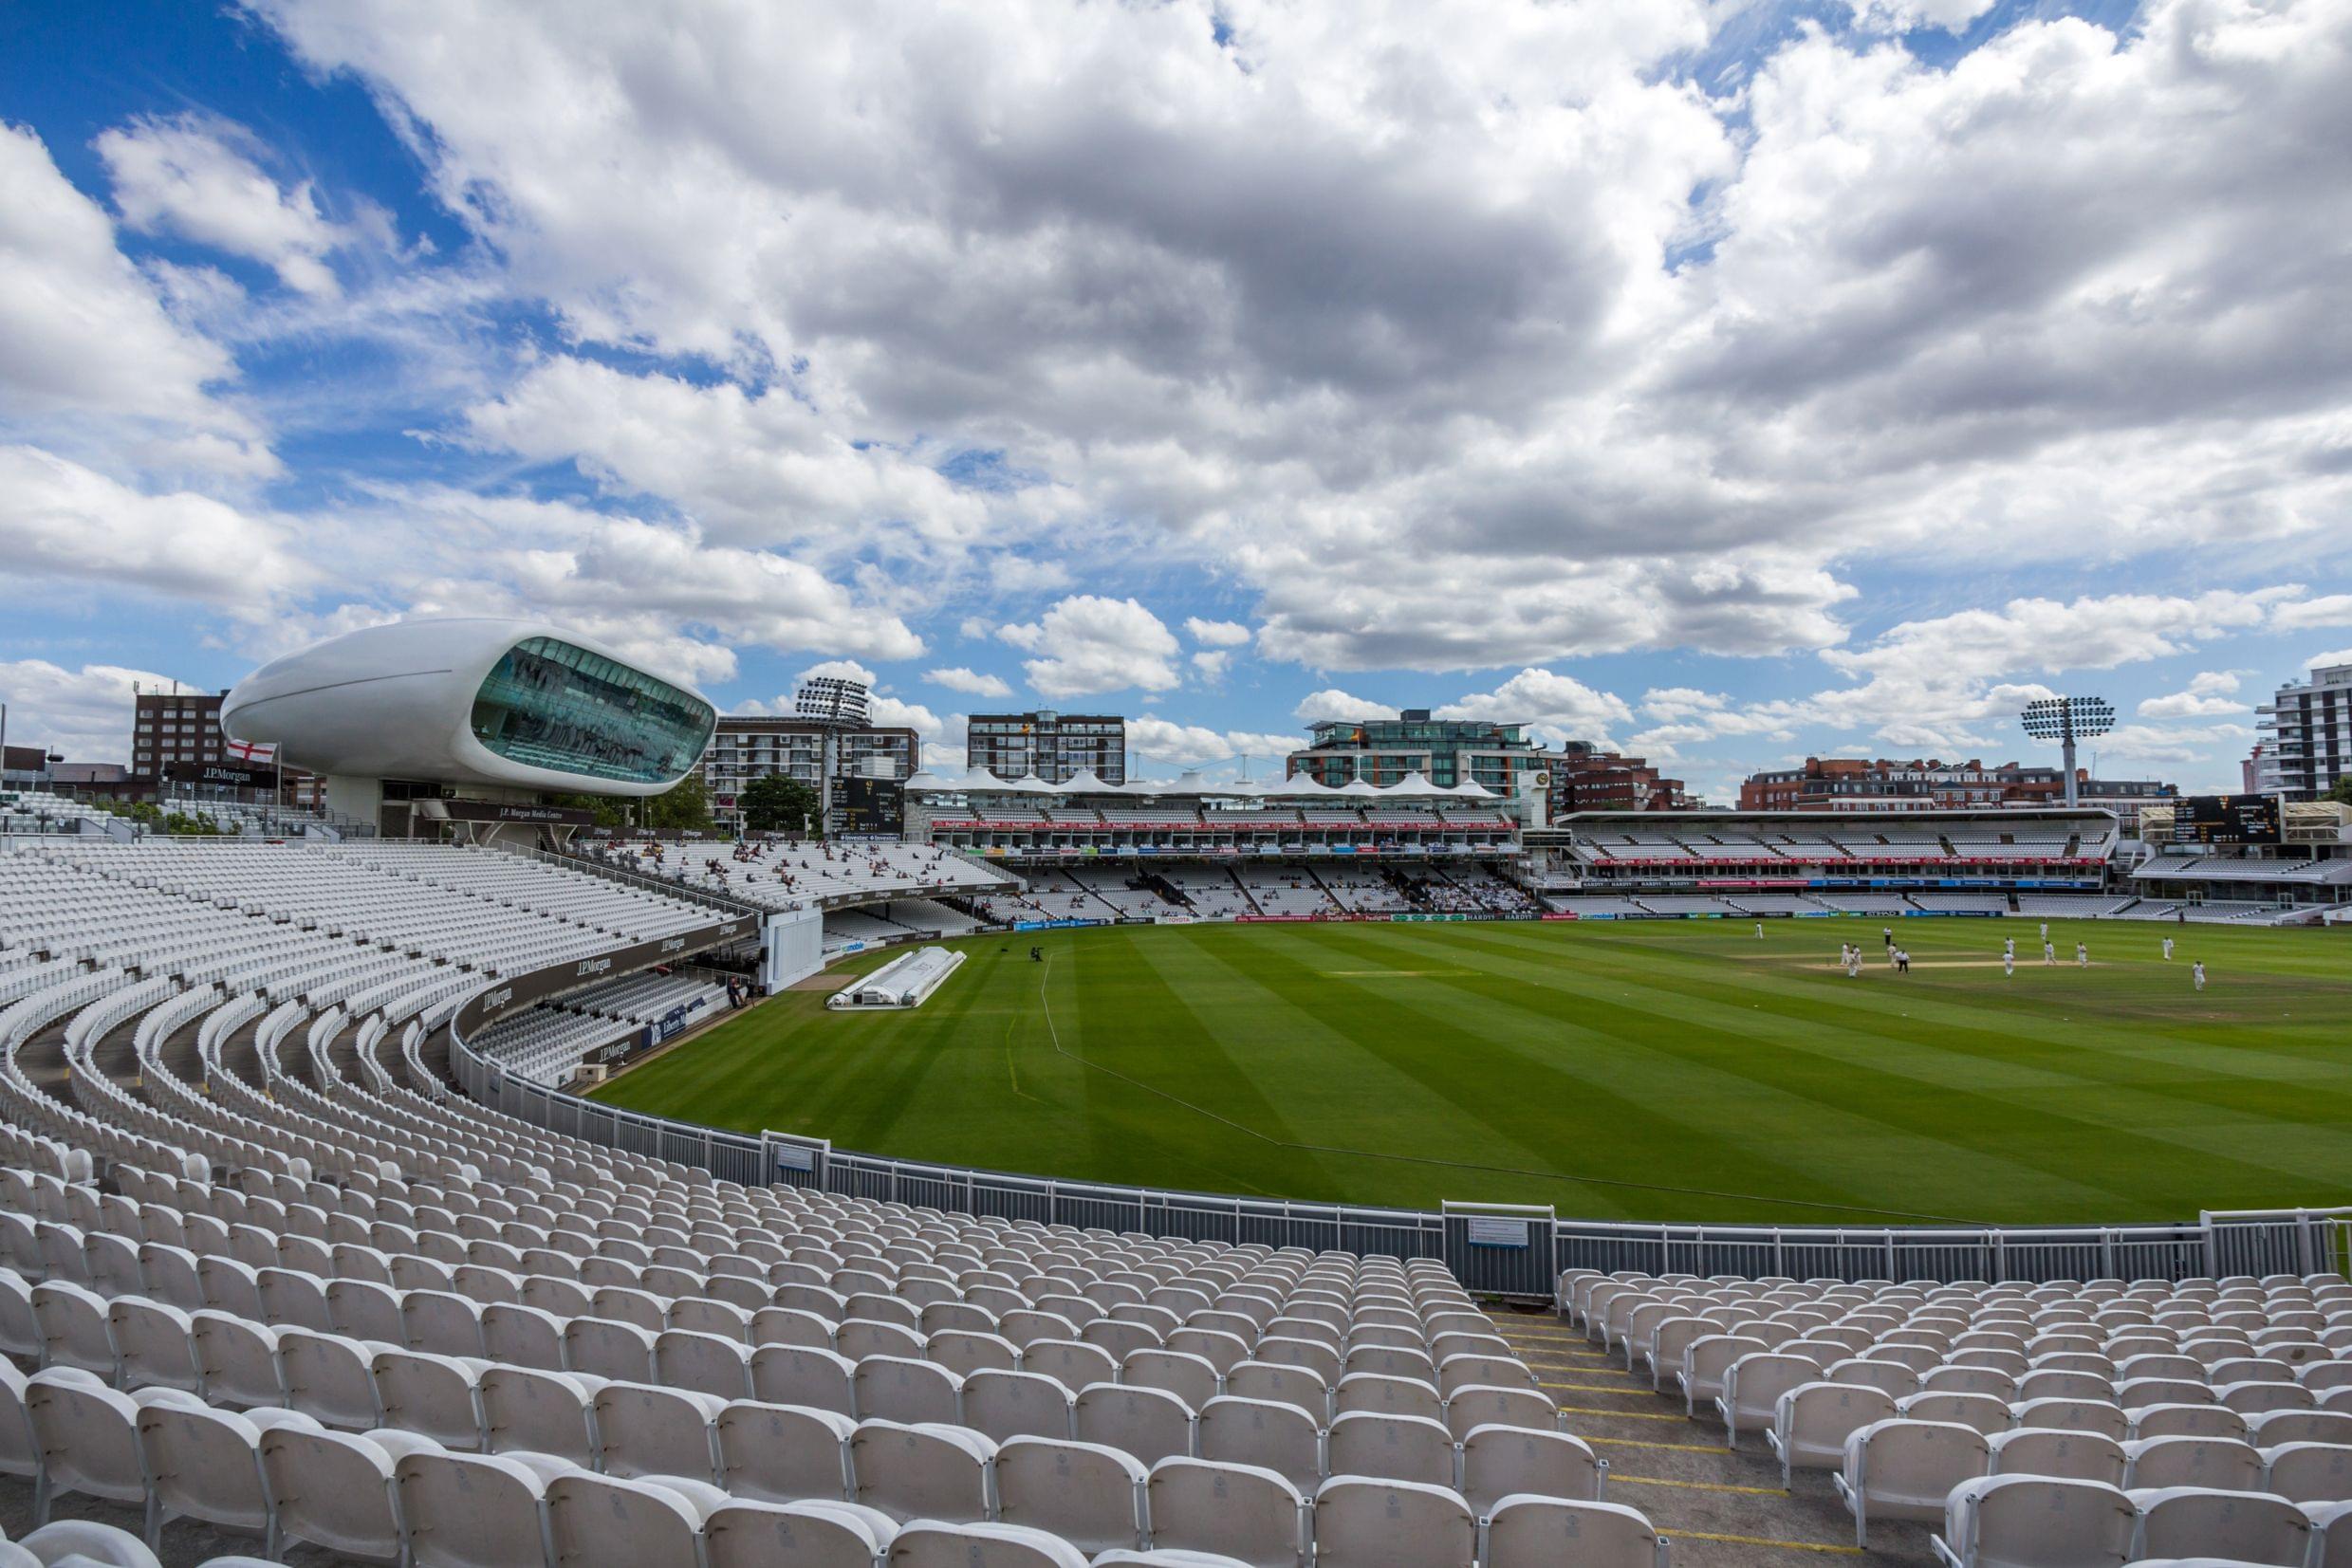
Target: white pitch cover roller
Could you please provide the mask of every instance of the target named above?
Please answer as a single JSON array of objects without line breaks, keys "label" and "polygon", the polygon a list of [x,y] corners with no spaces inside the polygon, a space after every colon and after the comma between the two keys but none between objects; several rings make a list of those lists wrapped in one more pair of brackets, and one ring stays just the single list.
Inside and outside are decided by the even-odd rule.
[{"label": "white pitch cover roller", "polygon": [[966,953],[930,946],[902,955],[828,998],[827,1007],[839,1010],[877,1008],[900,1009],[921,1005],[965,961]]}]

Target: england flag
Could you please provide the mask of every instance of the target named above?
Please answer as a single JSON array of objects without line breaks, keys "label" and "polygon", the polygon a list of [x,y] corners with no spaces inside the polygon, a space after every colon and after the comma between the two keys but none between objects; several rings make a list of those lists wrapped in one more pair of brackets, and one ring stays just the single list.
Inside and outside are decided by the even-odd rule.
[{"label": "england flag", "polygon": [[259,744],[228,739],[224,747],[225,755],[230,759],[249,764],[267,764],[274,762],[277,749],[276,744]]}]

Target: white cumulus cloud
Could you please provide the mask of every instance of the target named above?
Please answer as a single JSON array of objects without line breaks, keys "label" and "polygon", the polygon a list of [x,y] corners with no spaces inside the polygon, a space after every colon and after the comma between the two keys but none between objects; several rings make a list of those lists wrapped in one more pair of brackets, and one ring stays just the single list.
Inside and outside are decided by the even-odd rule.
[{"label": "white cumulus cloud", "polygon": [[254,160],[258,142],[245,128],[196,114],[166,119],[141,119],[102,133],[93,145],[108,170],[118,208],[130,227],[151,233],[172,233],[270,267],[289,288],[329,298],[341,291],[326,257],[352,238],[349,230],[324,217],[309,181],[284,188]]},{"label": "white cumulus cloud", "polygon": [[999,676],[958,666],[932,670],[925,673],[924,680],[944,689],[979,696],[1003,699],[1011,695],[1011,687]]},{"label": "white cumulus cloud", "polygon": [[1080,594],[1055,602],[1037,621],[1001,626],[996,634],[1003,641],[1036,655],[1023,662],[1030,685],[1041,696],[1057,699],[1132,689],[1152,692],[1170,690],[1180,682],[1172,661],[1180,650],[1177,640],[1159,618],[1136,600]]}]

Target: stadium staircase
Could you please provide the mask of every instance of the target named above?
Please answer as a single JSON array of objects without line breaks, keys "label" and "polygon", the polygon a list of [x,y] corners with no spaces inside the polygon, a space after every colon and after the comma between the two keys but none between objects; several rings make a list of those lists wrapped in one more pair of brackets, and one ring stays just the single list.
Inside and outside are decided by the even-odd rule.
[{"label": "stadium staircase", "polygon": [[1563,1430],[1583,1441],[1608,1467],[1605,1501],[1639,1509],[1670,1542],[1675,1568],[1777,1568],[1843,1558],[1926,1568],[1935,1560],[1920,1530],[1881,1527],[1866,1554],[1851,1547],[1853,1523],[1822,1471],[1798,1471],[1795,1491],[1783,1491],[1779,1467],[1752,1430],[1736,1447],[1724,1442],[1720,1422],[1690,1420],[1679,1396],[1659,1393],[1648,1375],[1628,1371],[1624,1351],[1606,1351],[1565,1320],[1549,1315],[1489,1311],[1494,1329],[1564,1412]]}]

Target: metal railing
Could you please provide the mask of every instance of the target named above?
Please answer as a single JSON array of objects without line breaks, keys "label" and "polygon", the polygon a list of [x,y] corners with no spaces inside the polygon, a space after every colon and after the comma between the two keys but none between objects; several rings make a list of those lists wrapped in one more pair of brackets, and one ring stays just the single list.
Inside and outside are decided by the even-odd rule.
[{"label": "metal railing", "polygon": [[1759,1278],[1961,1282],[2122,1280],[2343,1272],[2352,1252],[2352,1208],[2207,1212],[2193,1221],[2132,1226],[1763,1227],[1557,1219],[1547,1208],[1451,1203],[1441,1211],[1311,1203],[1068,1180],[833,1149],[825,1140],[772,1132],[756,1135],[609,1107],[514,1075],[475,1053],[455,1024],[450,1023],[450,1072],[474,1100],[553,1132],[645,1157],[683,1164],[744,1185],[791,1185],[914,1207],[1160,1237],[1441,1259],[1473,1293],[1548,1298],[1566,1269]]}]

